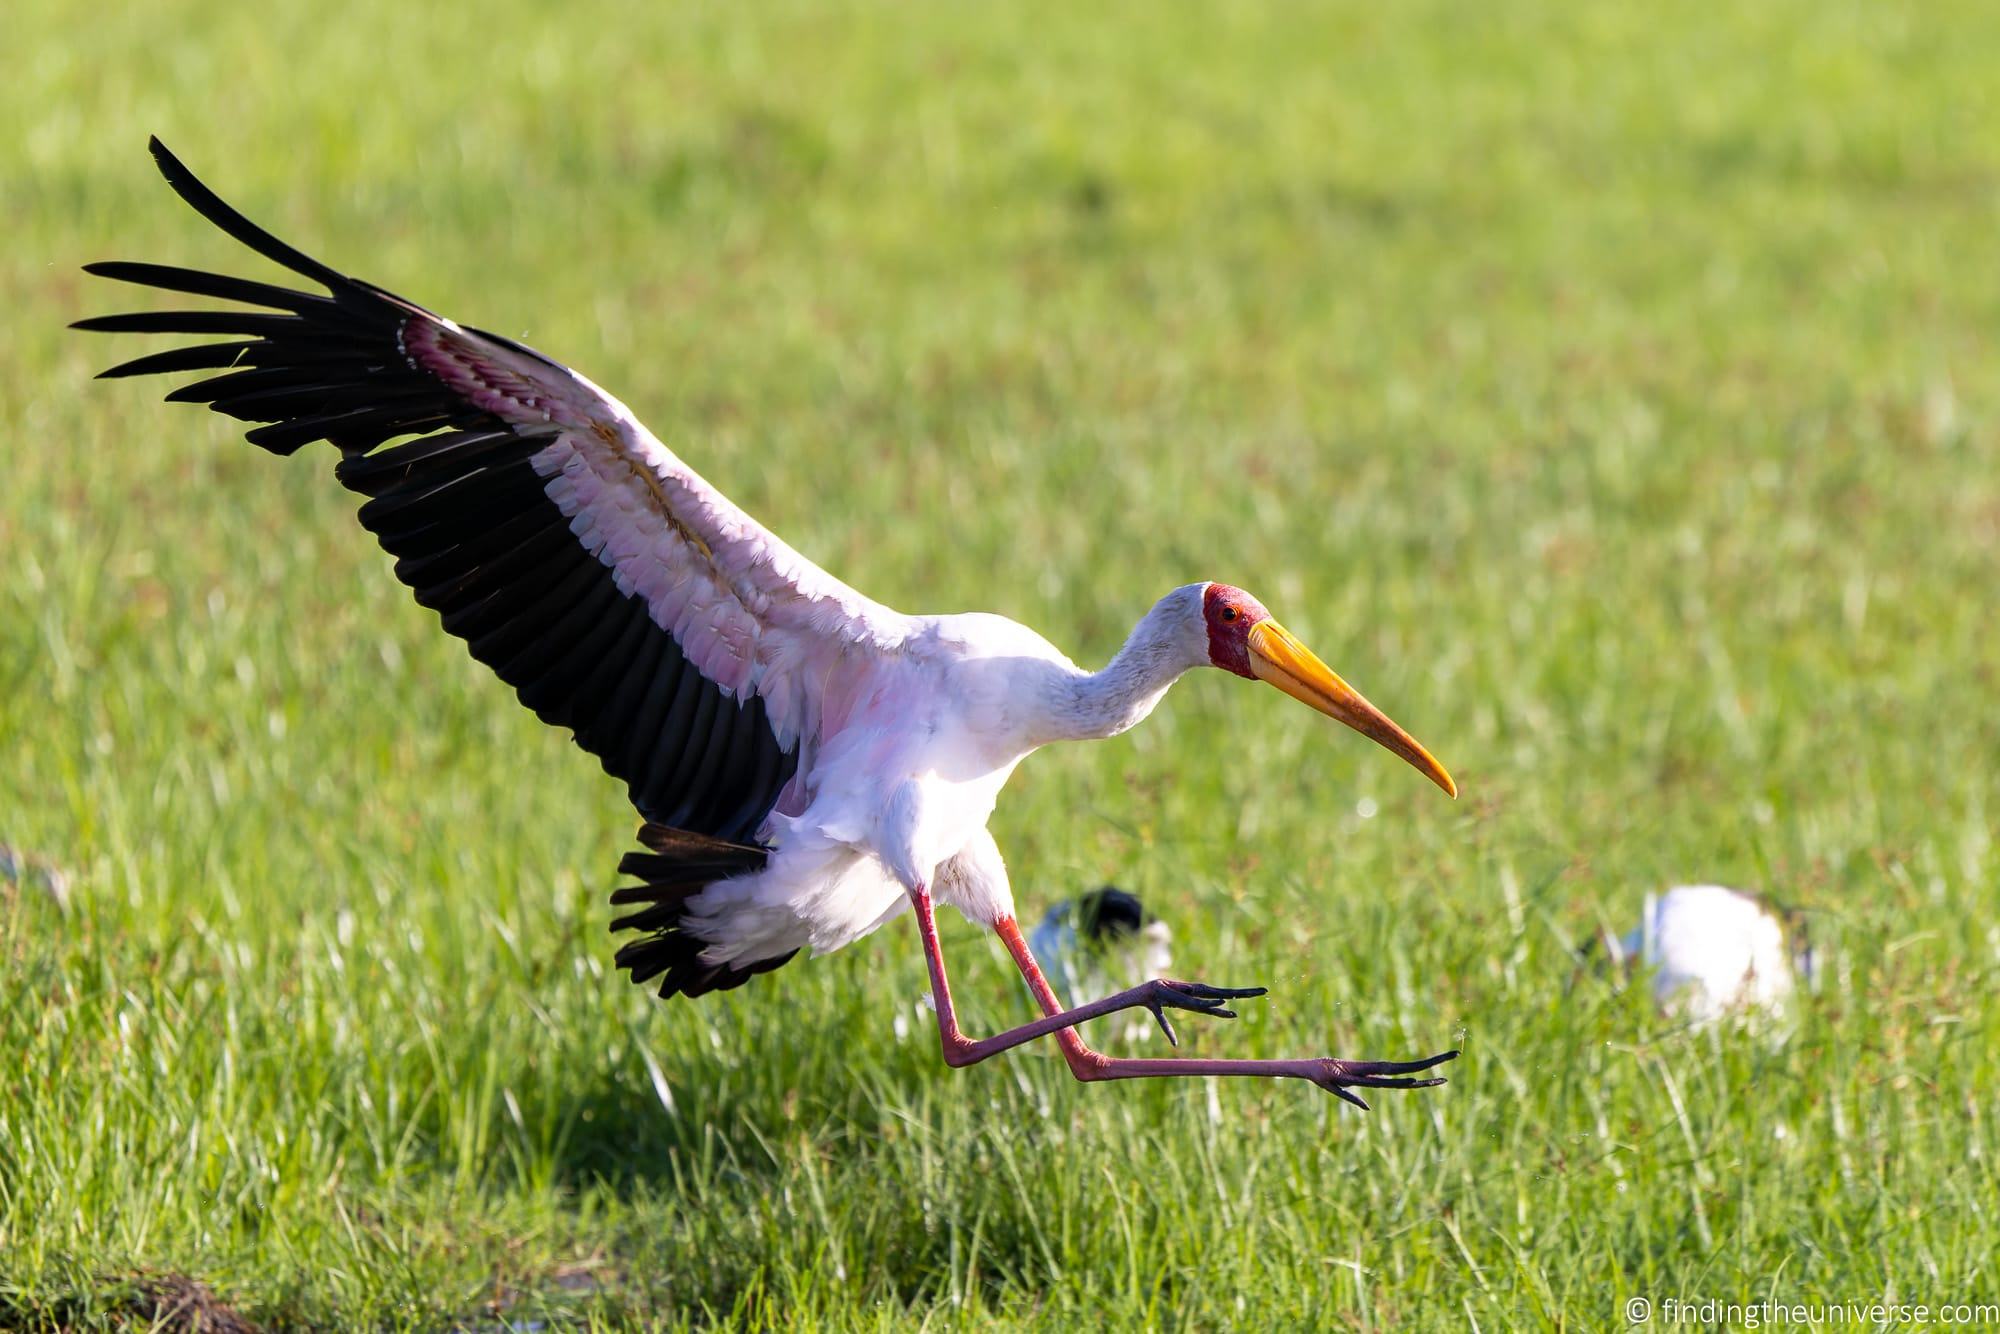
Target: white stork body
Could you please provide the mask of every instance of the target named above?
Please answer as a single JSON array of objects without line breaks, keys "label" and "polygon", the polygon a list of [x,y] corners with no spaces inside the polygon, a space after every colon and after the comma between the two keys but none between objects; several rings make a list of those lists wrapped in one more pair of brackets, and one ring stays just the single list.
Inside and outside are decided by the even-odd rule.
[{"label": "white stork body", "polygon": [[908,886],[921,885],[983,927],[1015,914],[1005,868],[986,826],[1004,784],[1022,759],[1047,741],[1109,737],[1144,719],[1173,680],[1207,656],[1205,641],[1190,642],[1173,627],[1196,622],[1204,584],[1175,590],[1142,622],[1125,649],[1103,673],[1085,673],[1032,629],[988,613],[903,619],[906,637],[876,653],[850,656],[833,669],[842,706],[828,710],[796,778],[759,835],[774,851],[763,872],[715,884],[689,903],[688,928],[711,942],[709,957],[726,962],[769,957],[805,946],[822,953],[852,943],[909,907]]},{"label": "white stork body", "polygon": [[[1049,1033],[1082,1079],[1199,1073],[1294,1075],[1346,1094],[1348,1086],[1400,1087],[1447,1055],[1420,1062],[1109,1061],[1085,1048],[1072,1027],[1092,1015],[1143,1005],[1167,1028],[1163,1006],[1224,1015],[1223,999],[1259,993],[1160,981],[1073,1011],[1062,1011],[1018,932],[1005,866],[985,826],[1003,785],[1024,756],[1050,741],[1111,736],[1145,718],[1176,678],[1201,665],[1268,682],[1376,739],[1455,792],[1441,766],[1285,632],[1253,598],[1224,584],[1187,584],[1159,600],[1104,671],[1084,672],[1034,631],[997,615],[906,616],[867,599],[805,559],[694,473],[615,399],[573,371],[510,340],[463,326],[311,259],[242,218],[153,141],[162,174],[197,211],[251,249],[325,286],[326,296],[168,266],[116,262],[86,266],[102,276],[264,308],[103,316],[77,325],[99,331],[240,336],[143,357],[104,373],[222,372],[169,394],[254,423],[249,440],[282,455],[323,439],[340,448],[339,481],[369,498],[359,512],[417,598],[546,721],[565,728],[629,787],[650,853],[629,855],[620,868],[645,882],[616,891],[612,901],[648,905],[612,925],[647,933],[618,953],[636,982],[660,977],[662,996],[732,988],[805,949],[836,950],[913,907],[933,978],[946,1060],[959,1065]],[[1047,1017],[979,1043],[958,1033],[931,916],[934,900],[952,904],[1007,942]]]}]

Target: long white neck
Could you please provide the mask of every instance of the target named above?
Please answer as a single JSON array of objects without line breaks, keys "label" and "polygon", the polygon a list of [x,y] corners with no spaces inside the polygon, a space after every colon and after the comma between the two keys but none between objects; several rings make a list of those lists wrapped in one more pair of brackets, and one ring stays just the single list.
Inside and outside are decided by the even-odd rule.
[{"label": "long white neck", "polygon": [[1101,739],[1119,734],[1146,718],[1170,686],[1187,671],[1208,662],[1207,632],[1202,613],[1203,583],[1173,590],[1141,619],[1112,661],[1103,670],[1065,677],[1050,704],[1050,720],[1055,729],[1055,739]]}]

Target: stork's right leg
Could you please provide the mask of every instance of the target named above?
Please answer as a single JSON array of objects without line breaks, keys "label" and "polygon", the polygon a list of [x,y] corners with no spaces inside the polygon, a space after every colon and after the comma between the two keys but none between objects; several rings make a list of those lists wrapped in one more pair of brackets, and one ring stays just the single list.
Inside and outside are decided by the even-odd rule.
[{"label": "stork's right leg", "polygon": [[994,924],[1044,1011],[1045,1018],[979,1041],[966,1038],[958,1027],[935,925],[933,906],[928,892],[921,888],[911,893],[931,979],[945,1061],[955,1067],[968,1065],[1040,1037],[1054,1035],[1074,1076],[1080,1080],[1211,1075],[1303,1078],[1366,1110],[1368,1105],[1350,1087],[1399,1088],[1431,1087],[1446,1082],[1441,1078],[1418,1079],[1409,1077],[1457,1057],[1456,1050],[1411,1062],[1345,1061],[1328,1058],[1289,1060],[1131,1059],[1106,1057],[1088,1047],[1074,1030],[1075,1024],[1124,1009],[1146,1007],[1173,1038],[1163,1010],[1169,1006],[1222,1017],[1235,1017],[1220,1001],[1262,994],[1264,988],[1226,989],[1157,980],[1076,1009],[1063,1010],[1012,917],[1000,917]]},{"label": "stork's right leg", "polygon": [[[1445,1084],[1444,1077],[1416,1078],[1410,1077],[1457,1058],[1456,1049],[1414,1061],[1352,1061],[1329,1058],[1286,1059],[1112,1058],[1092,1050],[1067,1024],[1055,1036],[1075,1078],[1087,1082],[1110,1079],[1200,1076],[1242,1076],[1302,1078],[1367,1111],[1368,1105],[1352,1088],[1422,1088]],[[1013,918],[1002,917],[994,925],[1047,1016],[1045,1023],[1067,1018]]]}]

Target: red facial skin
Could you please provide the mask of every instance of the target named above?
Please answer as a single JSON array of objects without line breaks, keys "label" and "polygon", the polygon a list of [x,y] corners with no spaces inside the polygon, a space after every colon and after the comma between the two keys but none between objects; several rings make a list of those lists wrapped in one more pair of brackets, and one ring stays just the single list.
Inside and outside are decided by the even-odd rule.
[{"label": "red facial skin", "polygon": [[1204,593],[1204,616],[1208,631],[1210,660],[1213,665],[1251,679],[1256,679],[1250,665],[1248,636],[1253,625],[1271,618],[1269,612],[1253,597],[1239,588],[1219,583],[1211,583]]}]

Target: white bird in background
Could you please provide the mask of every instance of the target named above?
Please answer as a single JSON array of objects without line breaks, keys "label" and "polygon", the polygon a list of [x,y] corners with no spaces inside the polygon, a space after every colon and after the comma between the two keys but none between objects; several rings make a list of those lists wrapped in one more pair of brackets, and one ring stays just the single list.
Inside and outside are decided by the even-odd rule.
[{"label": "white bird in background", "polygon": [[[1705,1025],[1731,1014],[1757,1014],[1781,1019],[1795,990],[1791,945],[1784,925],[1762,901],[1740,891],[1716,885],[1678,886],[1647,896],[1640,925],[1611,943],[1613,962],[1623,965],[1637,962],[1653,970],[1651,986],[1656,1006],[1665,1013]],[[1810,980],[1814,964],[1808,947],[1799,954],[1800,971]]]},{"label": "white bird in background", "polygon": [[[455,323],[304,256],[225,205],[155,139],[150,147],[167,182],[200,214],[250,249],[324,286],[325,296],[158,264],[92,263],[99,276],[262,308],[140,313],[81,320],[78,329],[223,338],[130,361],[104,373],[220,372],[168,395],[258,425],[246,438],[279,455],[322,440],[339,448],[338,481],[367,498],[358,517],[396,559],[396,575],[546,722],[567,728],[628,790],[646,825],[620,870],[642,881],[612,896],[638,909],[612,925],[645,933],[617,953],[633,980],[690,996],[736,986],[804,949],[836,950],[913,909],[928,964],[946,1063],[958,1067],[1051,1034],[1079,1080],[1186,1075],[1301,1077],[1364,1107],[1350,1087],[1423,1087],[1443,1080],[1411,1078],[1458,1053],[1413,1061],[1110,1059],[1087,1048],[1073,1026],[1095,1016],[1138,1007],[1231,1016],[1223,1002],[1264,992],[1158,979],[1080,1008],[1063,1010],[1018,929],[1005,865],[985,825],[1000,790],[1021,759],[1048,742],[1112,737],[1144,719],[1181,674],[1207,665],[1269,683],[1384,745],[1455,796],[1453,781],[1427,751],[1332,672],[1243,590],[1207,581],[1173,589],[1143,617],[1107,668],[1085,672],[1033,630],[994,614],[907,616],[868,599],[813,565],[705,482],[610,396],[574,372],[513,341]],[[983,1040],[963,1036],[952,1003],[932,912],[943,901],[1003,939],[1046,1017]]]}]

